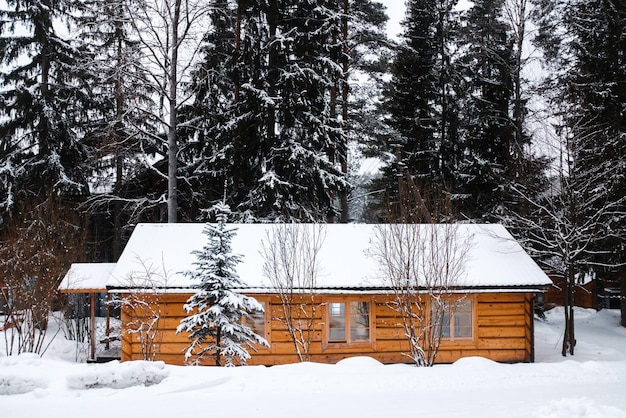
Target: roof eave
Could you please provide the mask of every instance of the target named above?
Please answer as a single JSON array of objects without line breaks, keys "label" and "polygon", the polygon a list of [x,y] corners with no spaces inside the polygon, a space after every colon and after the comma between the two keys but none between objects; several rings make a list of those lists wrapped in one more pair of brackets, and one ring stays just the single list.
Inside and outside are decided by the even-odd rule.
[{"label": "roof eave", "polygon": [[[544,293],[550,285],[548,284],[538,284],[536,285],[510,286],[475,286],[455,287],[448,290],[448,293],[456,294],[469,293]],[[159,294],[163,293],[176,294],[184,294],[193,293],[199,288],[186,286],[177,286],[135,287],[108,286],[107,291],[114,294],[142,292],[148,294]],[[394,294],[394,289],[387,287],[321,287],[314,289],[314,293],[319,294]],[[276,294],[280,293],[274,288],[266,287],[242,287],[233,289],[241,293],[260,294]],[[294,289],[293,292],[301,294],[307,294],[311,293],[311,289]],[[418,293],[428,293],[427,288],[419,288]]]}]

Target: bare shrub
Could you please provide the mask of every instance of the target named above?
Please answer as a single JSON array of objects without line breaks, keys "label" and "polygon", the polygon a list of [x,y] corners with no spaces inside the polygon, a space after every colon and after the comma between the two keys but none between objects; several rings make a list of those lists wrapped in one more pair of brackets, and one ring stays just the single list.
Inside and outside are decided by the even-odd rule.
[{"label": "bare shrub", "polygon": [[44,341],[48,327],[48,319],[53,307],[58,307],[58,286],[69,265],[85,254],[86,233],[81,219],[72,207],[51,196],[40,203],[32,203],[23,205],[13,218],[7,222],[3,231],[0,248],[0,263],[4,285],[1,295],[5,302],[5,347],[8,355],[29,352],[41,354],[45,351]]},{"label": "bare shrub", "polygon": [[126,318],[124,331],[131,339],[135,336],[140,344],[140,351],[143,360],[154,361],[158,355],[163,336],[163,331],[159,329],[158,324],[163,315],[161,304],[162,300],[162,288],[167,287],[167,271],[164,267],[156,268],[139,259],[144,271],[125,278],[125,289],[122,297],[111,302],[120,305],[122,318]]},{"label": "bare shrub", "polygon": [[262,243],[262,255],[264,259],[263,273],[269,279],[276,290],[280,299],[282,308],[282,318],[276,318],[284,323],[293,342],[295,350],[300,361],[309,361],[311,352],[311,344],[315,330],[315,319],[321,306],[316,300],[317,279],[320,272],[319,259],[319,254],[326,235],[325,225],[287,224],[281,224],[273,227]]},{"label": "bare shrub", "polygon": [[433,365],[437,356],[442,334],[441,327],[446,309],[454,309],[454,304],[450,304],[451,298],[459,279],[463,275],[466,256],[469,246],[469,240],[459,234],[457,224],[388,224],[377,226],[370,253],[378,261],[382,273],[388,281],[395,297],[391,307],[400,313],[405,334],[410,344],[409,357],[419,366],[428,366]]},{"label": "bare shrub", "polygon": [[398,169],[398,187],[396,195],[389,197],[385,219],[389,224],[378,225],[368,253],[378,261],[381,273],[393,291],[394,301],[390,306],[400,314],[405,334],[409,342],[410,351],[407,355],[419,366],[431,366],[435,362],[442,337],[442,323],[446,313],[452,314],[455,306],[454,300],[464,295],[453,295],[455,288],[464,272],[464,266],[472,238],[460,235],[458,224],[452,223],[454,217],[450,193],[438,186],[427,188],[416,183],[401,163]]}]

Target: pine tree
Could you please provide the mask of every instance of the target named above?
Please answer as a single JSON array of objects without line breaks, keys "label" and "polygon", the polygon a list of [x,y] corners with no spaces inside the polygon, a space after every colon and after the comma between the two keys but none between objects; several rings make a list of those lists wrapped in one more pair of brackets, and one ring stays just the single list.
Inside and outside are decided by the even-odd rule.
[{"label": "pine tree", "polygon": [[344,140],[339,118],[332,110],[330,90],[339,83],[343,76],[341,67],[332,59],[340,45],[335,39],[341,24],[341,16],[336,6],[326,1],[308,2],[289,1],[274,10],[271,6],[267,11],[268,27],[268,51],[267,96],[270,100],[265,113],[265,137],[261,149],[260,169],[257,173],[256,183],[240,206],[242,210],[258,209],[265,219],[297,219],[309,221],[324,221],[333,209],[332,197],[348,187],[343,173],[326,157],[330,151],[340,149]]},{"label": "pine tree", "polygon": [[[368,0],[344,0],[344,11],[345,15],[342,19],[342,32],[341,36],[342,52],[339,61],[342,65],[343,77],[342,83],[331,91],[337,98],[336,112],[341,114],[342,128],[344,132],[346,158],[339,153],[329,153],[342,163],[342,172],[347,172],[347,179],[351,186],[349,193],[340,196],[341,211],[340,222],[356,221],[363,222],[370,218],[369,202],[376,202],[375,194],[368,193],[375,173],[360,173],[360,167],[365,157],[375,156],[384,160],[386,155],[385,139],[389,134],[389,128],[384,122],[384,113],[380,104],[383,94],[384,79],[388,76],[394,43],[388,39],[385,27],[388,19],[383,5],[377,2]],[[331,217],[328,222],[334,221]]]},{"label": "pine tree", "polygon": [[568,12],[568,26],[575,39],[570,46],[575,56],[575,63],[571,73],[563,81],[568,87],[566,101],[572,104],[571,112],[566,118],[566,122],[573,130],[574,140],[580,145],[579,164],[576,168],[581,178],[595,185],[593,193],[589,196],[591,213],[602,212],[602,227],[596,235],[592,263],[612,269],[626,262],[623,252],[614,249],[626,246],[626,214],[623,209],[626,205],[626,115],[624,110],[626,106],[626,5],[619,1],[588,1],[576,3]]},{"label": "pine tree", "polygon": [[223,181],[230,181],[228,199],[237,217],[248,221],[290,219],[314,221],[325,220],[332,209],[333,196],[348,187],[345,176],[327,155],[345,141],[340,119],[331,109],[331,90],[342,82],[342,69],[332,58],[341,45],[336,35],[341,25],[341,16],[336,6],[323,2],[273,2],[268,4],[242,0],[236,3],[221,1],[214,2],[212,18],[214,24],[205,38],[204,60],[195,73],[192,88],[198,95],[189,115],[198,115],[205,111],[211,116],[200,125],[198,151],[189,150],[195,155],[201,154],[206,162],[195,160],[193,167],[201,167],[204,178],[196,177],[197,181],[206,183],[206,196],[200,197],[205,203],[217,200]]},{"label": "pine tree", "polygon": [[242,365],[251,357],[245,347],[254,348],[253,344],[268,345],[264,338],[256,334],[248,327],[241,323],[242,318],[250,314],[263,312],[263,307],[254,298],[236,293],[244,285],[236,273],[236,267],[241,261],[241,256],[232,253],[231,242],[236,230],[226,224],[230,209],[225,203],[218,203],[214,208],[217,218],[217,224],[206,224],[204,232],[209,240],[202,250],[194,252],[198,259],[195,270],[188,271],[186,275],[191,279],[200,282],[198,290],[187,302],[185,309],[189,316],[182,320],[176,332],[190,332],[189,337],[192,341],[185,354],[186,361],[195,356],[200,360],[211,354],[215,356],[215,364],[220,366],[224,357],[227,366],[232,366],[236,357]]},{"label": "pine tree", "polygon": [[[528,40],[533,33],[529,29],[532,8],[530,0],[505,0],[504,5],[504,20],[510,28],[512,43],[512,58],[510,66],[512,83],[511,108],[511,121],[514,126],[514,134],[510,149],[510,163],[506,169],[504,177],[505,180],[501,186],[503,199],[494,214],[499,221],[505,224],[519,242],[531,242],[533,233],[528,227],[527,220],[537,215],[533,202],[538,202],[552,194],[549,190],[549,181],[547,176],[549,165],[553,162],[549,156],[541,155],[529,128],[527,117],[530,113],[527,103],[537,92],[534,80],[529,80],[525,76],[530,58]],[[530,243],[529,248],[534,247]]]},{"label": "pine tree", "polygon": [[503,186],[507,181],[508,170],[511,165],[511,149],[514,142],[514,126],[510,114],[512,91],[511,64],[512,60],[512,44],[509,25],[502,19],[503,7],[503,0],[478,0],[468,12],[461,43],[465,45],[460,59],[464,68],[464,78],[460,130],[460,147],[463,156],[457,168],[454,192],[462,198],[459,209],[465,217],[472,219],[489,219],[504,199]]},{"label": "pine tree", "polygon": [[[266,72],[261,63],[264,59],[262,46],[266,41],[262,24],[259,18],[262,14],[260,6],[254,3],[214,0],[211,5],[209,16],[211,23],[210,28],[205,35],[201,52],[202,58],[192,73],[187,93],[194,96],[194,101],[181,111],[181,155],[186,164],[180,169],[189,186],[181,188],[181,207],[191,219],[203,216],[199,212],[221,198],[225,180],[229,191],[228,201],[235,207],[242,201],[255,182],[263,136],[262,128],[263,110],[267,102],[263,88]],[[247,215],[235,210],[238,218],[243,220]]]},{"label": "pine tree", "polygon": [[407,15],[404,22],[405,30],[403,36],[406,42],[400,45],[393,64],[388,103],[392,126],[399,132],[402,157],[402,161],[408,171],[420,182],[437,181],[440,177],[438,166],[439,155],[435,137],[437,129],[435,102],[437,95],[437,74],[435,68],[438,50],[435,9],[435,1],[412,1],[407,4]]},{"label": "pine tree", "polygon": [[455,171],[455,152],[458,154],[454,89],[456,72],[451,50],[457,39],[458,15],[455,11],[457,0],[416,0],[408,2],[404,25],[403,41],[399,47],[392,65],[391,78],[386,94],[386,109],[389,114],[388,125],[397,133],[388,139],[387,151],[397,158],[383,169],[383,183],[390,195],[382,198],[394,200],[399,193],[396,177],[397,172],[407,173],[412,177],[410,181],[420,190],[444,190],[452,187],[450,173]]},{"label": "pine tree", "polygon": [[69,40],[62,37],[57,30],[61,22],[74,22],[70,13],[76,8],[72,0],[38,0],[28,1],[8,0],[0,11],[0,63],[6,68],[0,74],[0,137],[2,141],[2,181],[0,195],[3,200],[0,204],[4,211],[10,211],[16,202],[37,199],[49,193],[75,198],[85,196],[89,191],[85,165],[89,160],[88,149],[82,141],[82,125],[86,119],[89,107],[88,88],[83,68],[77,65],[84,52]]}]

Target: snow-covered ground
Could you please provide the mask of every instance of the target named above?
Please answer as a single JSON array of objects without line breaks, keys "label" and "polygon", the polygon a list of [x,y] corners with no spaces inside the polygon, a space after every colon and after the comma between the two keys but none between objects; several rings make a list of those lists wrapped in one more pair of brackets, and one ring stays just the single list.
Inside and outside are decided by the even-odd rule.
[{"label": "snow-covered ground", "polygon": [[168,366],[161,363],[138,362],[97,364],[78,364],[72,361],[75,357],[75,345],[58,337],[43,358],[31,354],[7,357],[0,354],[0,418],[40,416],[50,418],[137,416],[178,418],[183,417],[420,417],[626,417],[626,329],[619,326],[619,311],[577,310],[576,334],[578,342],[575,357],[561,358],[562,309],[547,312],[547,321],[536,321],[536,364],[498,364],[482,358],[467,358],[450,365],[441,365],[430,368],[418,368],[408,365],[383,365],[369,358],[352,358],[333,365],[306,363],[282,366],[225,368]]}]

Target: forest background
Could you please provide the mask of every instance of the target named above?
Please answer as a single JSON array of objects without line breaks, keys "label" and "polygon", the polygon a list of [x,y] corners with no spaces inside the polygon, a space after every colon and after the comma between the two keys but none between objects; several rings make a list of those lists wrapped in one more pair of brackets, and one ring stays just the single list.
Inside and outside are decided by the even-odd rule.
[{"label": "forest background", "polygon": [[137,222],[191,222],[212,220],[208,209],[223,198],[232,209],[234,222],[499,222],[505,224],[543,268],[573,284],[584,277],[618,278],[624,295],[626,219],[626,4],[617,0],[478,0],[472,3],[449,0],[407,0],[399,38],[387,36],[385,6],[372,0],[0,0],[0,261],[6,287],[36,289],[40,299],[54,289],[72,261],[115,261]]}]

